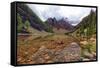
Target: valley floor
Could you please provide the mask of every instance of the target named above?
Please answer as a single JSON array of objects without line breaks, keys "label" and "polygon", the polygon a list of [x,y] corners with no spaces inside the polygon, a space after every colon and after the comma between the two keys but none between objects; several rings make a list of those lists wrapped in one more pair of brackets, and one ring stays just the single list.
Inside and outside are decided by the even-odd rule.
[{"label": "valley floor", "polygon": [[62,62],[66,62],[81,61],[85,61],[96,60],[96,40],[95,36],[94,36],[89,39],[89,44],[86,39],[82,39],[78,38],[77,39],[72,36],[61,34],[63,35],[57,34],[51,34],[43,33],[43,34],[27,35],[18,35],[18,39],[17,44],[18,42],[17,49],[17,63],[20,64],[33,64],[48,63]]}]

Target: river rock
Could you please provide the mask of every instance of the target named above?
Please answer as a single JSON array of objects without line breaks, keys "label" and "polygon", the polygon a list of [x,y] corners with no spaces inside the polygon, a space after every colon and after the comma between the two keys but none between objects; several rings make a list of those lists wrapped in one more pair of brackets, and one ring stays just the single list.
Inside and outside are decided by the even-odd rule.
[{"label": "river rock", "polygon": [[86,51],[83,53],[85,58],[92,59],[94,58],[94,55]]},{"label": "river rock", "polygon": [[65,47],[60,51],[56,51],[54,55],[56,56],[53,58],[54,63],[55,62],[65,62],[76,61],[80,61],[81,59],[81,47],[76,43],[74,42],[70,44]]},{"label": "river rock", "polygon": [[70,44],[65,47],[61,52],[65,58],[65,62],[73,61],[77,61],[81,60],[80,56],[81,58],[81,47],[76,43],[74,42]]}]

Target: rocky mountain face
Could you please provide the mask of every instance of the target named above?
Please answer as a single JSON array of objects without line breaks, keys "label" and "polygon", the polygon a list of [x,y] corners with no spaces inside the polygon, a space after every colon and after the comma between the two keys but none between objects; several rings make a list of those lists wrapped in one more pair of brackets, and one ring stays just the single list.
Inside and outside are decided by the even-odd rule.
[{"label": "rocky mountain face", "polygon": [[63,18],[59,20],[56,20],[56,18],[48,18],[47,21],[51,27],[52,26],[54,28],[56,28],[59,32],[60,29],[65,30],[65,34],[67,32],[71,32],[69,31],[73,30],[74,26],[73,27],[70,23],[69,25],[70,22],[67,20],[66,20]]}]

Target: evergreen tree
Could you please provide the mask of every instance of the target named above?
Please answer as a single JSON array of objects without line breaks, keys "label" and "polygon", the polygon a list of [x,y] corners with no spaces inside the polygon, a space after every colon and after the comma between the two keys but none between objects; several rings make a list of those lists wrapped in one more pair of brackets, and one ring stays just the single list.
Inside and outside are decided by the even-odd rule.
[{"label": "evergreen tree", "polygon": [[17,14],[17,29],[18,33],[21,32],[22,28],[23,28],[23,24],[22,19],[20,15],[21,14]]},{"label": "evergreen tree", "polygon": [[26,19],[25,24],[24,26],[26,30],[27,29],[30,27],[30,24],[28,20],[27,21]]}]

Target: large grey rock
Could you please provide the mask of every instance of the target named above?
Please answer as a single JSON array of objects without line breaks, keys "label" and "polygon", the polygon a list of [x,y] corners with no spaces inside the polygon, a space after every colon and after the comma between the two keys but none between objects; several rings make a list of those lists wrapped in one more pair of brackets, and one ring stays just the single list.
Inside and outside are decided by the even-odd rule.
[{"label": "large grey rock", "polygon": [[65,47],[62,51],[58,52],[55,53],[56,56],[55,57],[53,60],[56,62],[65,62],[76,61],[80,61],[81,59],[81,48],[78,44],[73,42],[73,43],[70,44]]}]

